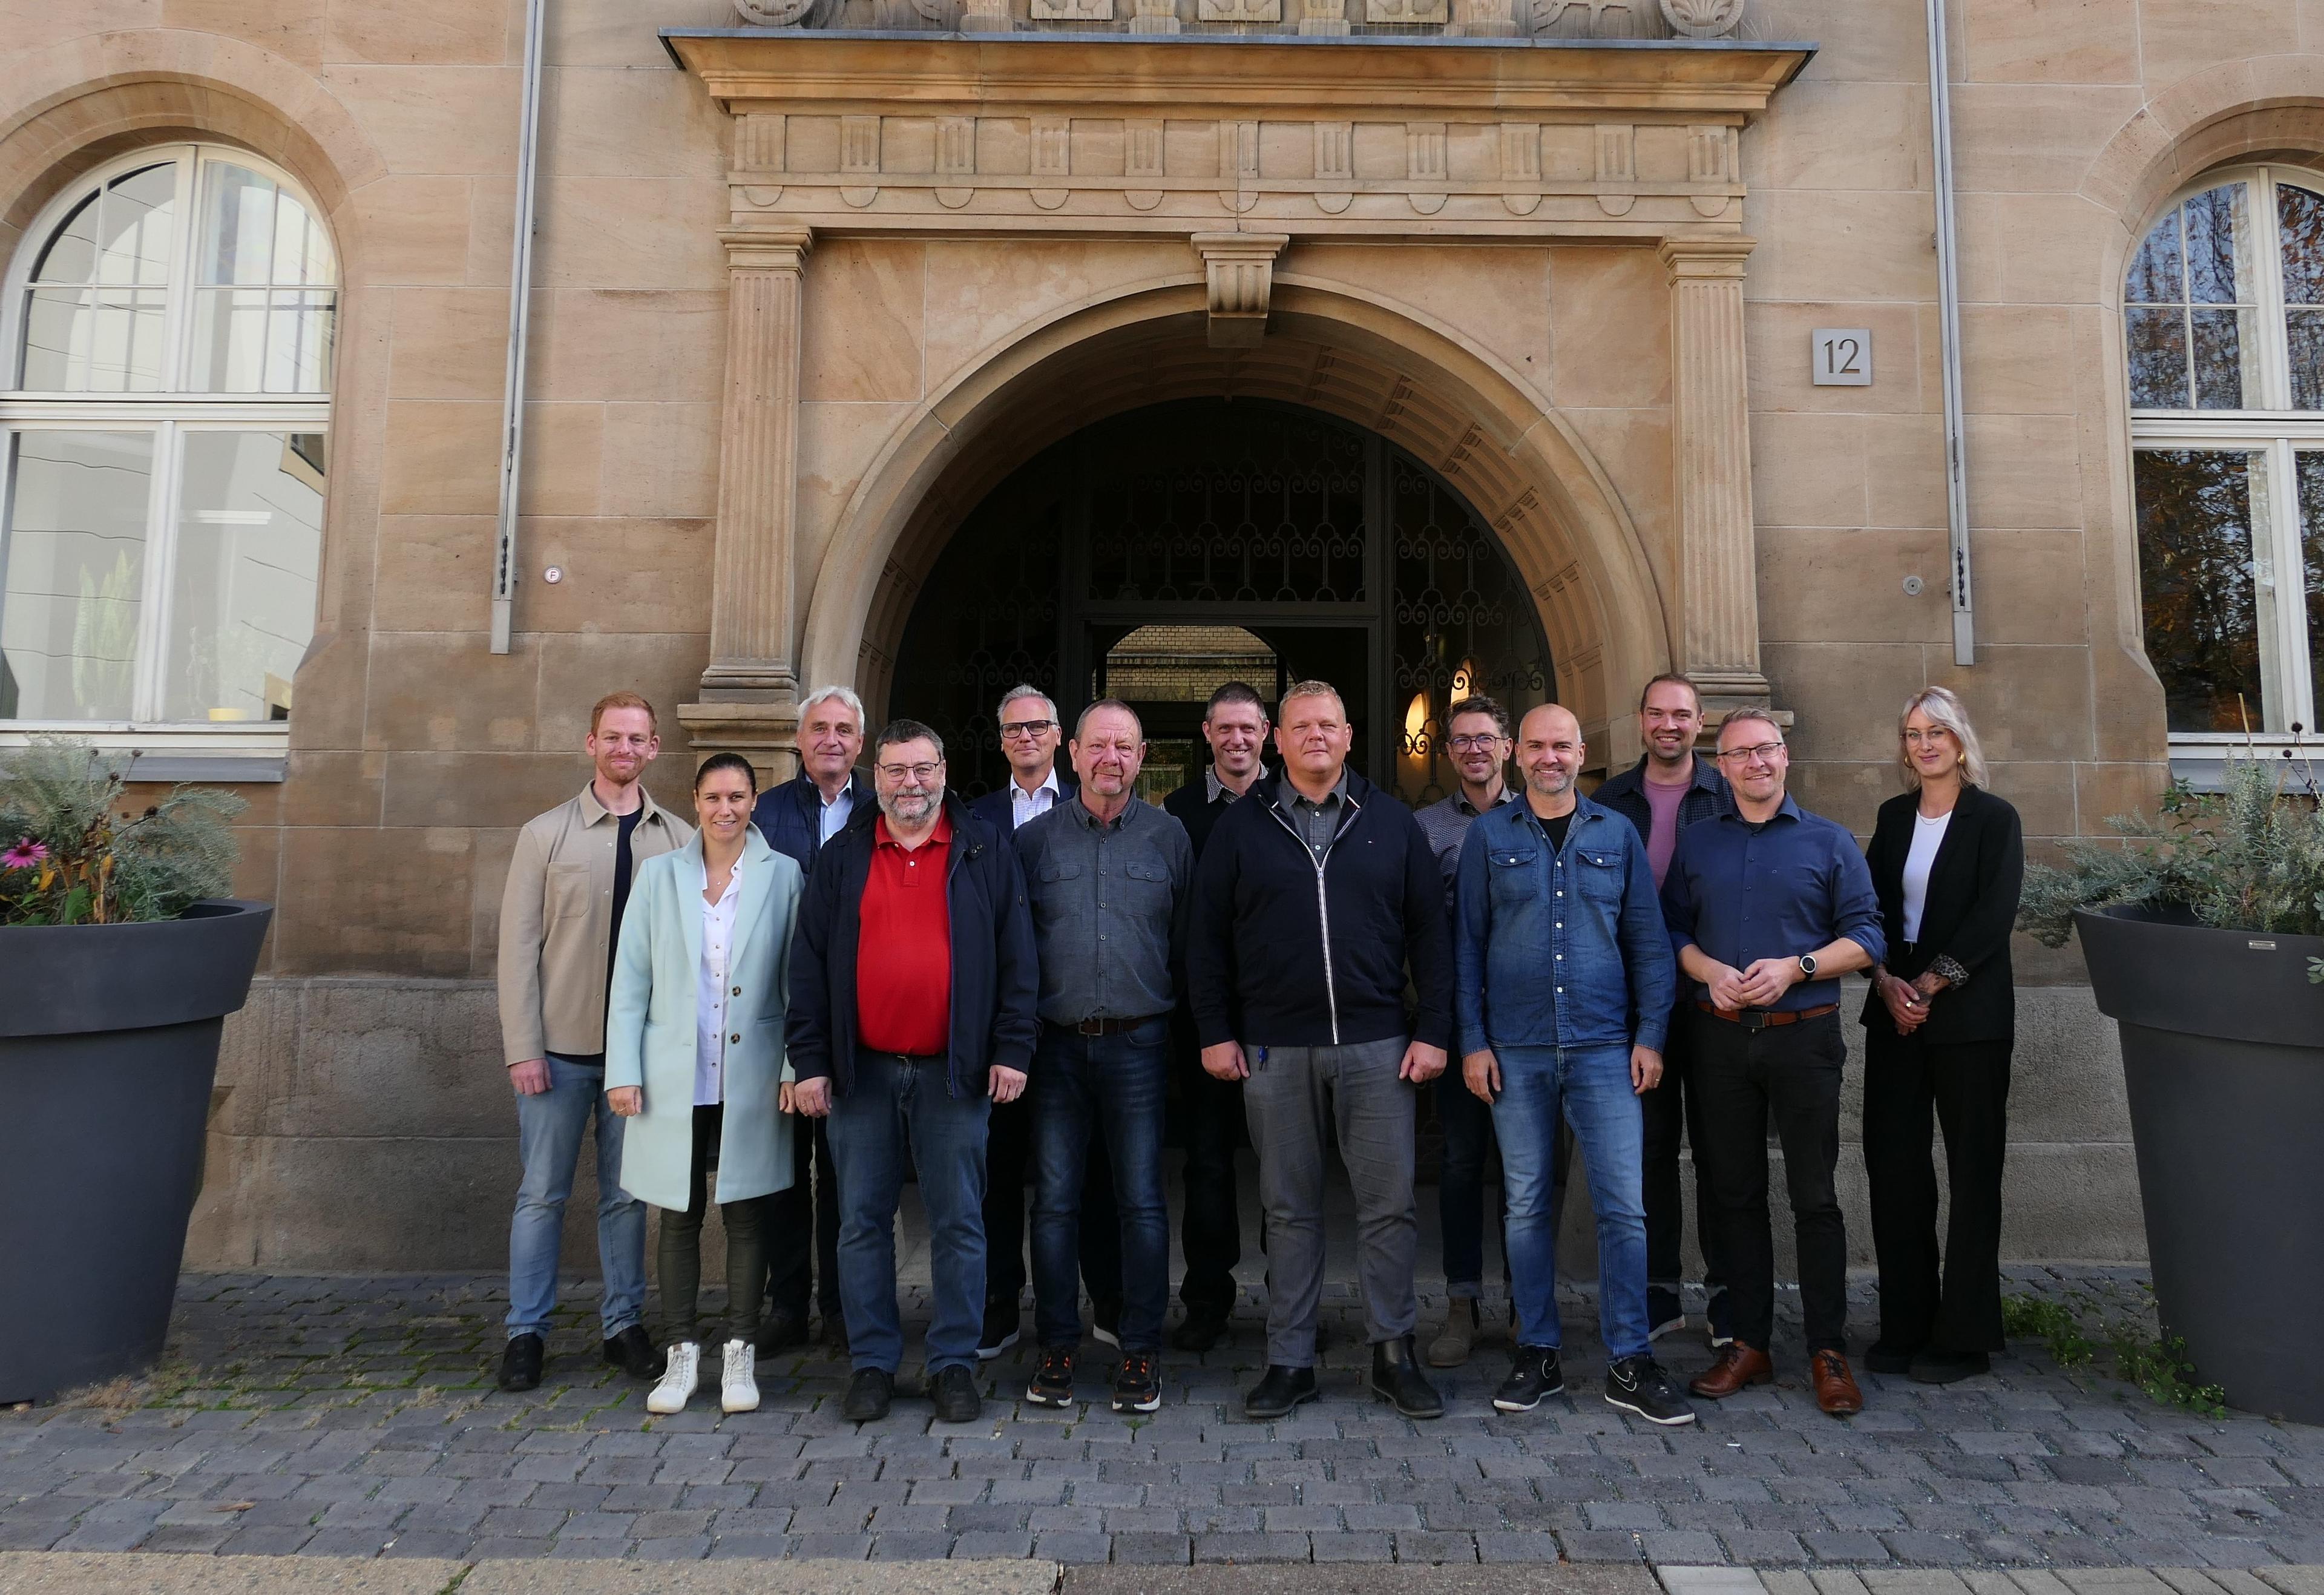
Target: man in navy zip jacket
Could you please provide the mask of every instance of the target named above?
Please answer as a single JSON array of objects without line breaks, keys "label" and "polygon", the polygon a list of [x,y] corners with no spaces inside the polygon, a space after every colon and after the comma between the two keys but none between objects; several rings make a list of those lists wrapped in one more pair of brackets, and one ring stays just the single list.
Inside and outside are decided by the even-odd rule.
[{"label": "man in navy zip jacket", "polygon": [[818,855],[803,897],[789,955],[788,1051],[798,1111],[827,1118],[841,1194],[840,1276],[855,1375],[841,1409],[850,1421],[871,1421],[887,1414],[903,1348],[895,1277],[894,1218],[908,1159],[917,1175],[930,1228],[933,1308],[926,1356],[932,1400],[941,1421],[973,1421],[981,1400],[974,1380],[986,1264],[981,1210],[990,1106],[1022,1094],[1038,1033],[1037,955],[1030,913],[1011,840],[945,794],[941,738],[925,724],[898,720],[879,735],[873,761],[878,807],[862,812]]},{"label": "man in navy zip jacket", "polygon": [[[1335,688],[1312,680],[1288,687],[1279,707],[1282,773],[1260,781],[1221,816],[1201,858],[1186,964],[1204,1068],[1218,1079],[1242,1079],[1265,1213],[1269,1290],[1268,1371],[1244,1400],[1247,1415],[1266,1421],[1318,1397],[1314,1364],[1315,1316],[1323,1268],[1324,1135],[1333,1127],[1355,1192],[1372,1389],[1407,1417],[1441,1416],[1443,1403],[1419,1369],[1413,1345],[1417,1227],[1413,1195],[1416,1088],[1443,1073],[1451,1037],[1451,951],[1441,875],[1425,836],[1408,807],[1345,768],[1353,733]],[[1420,999],[1417,1019],[1408,1023],[1404,1000],[1407,962]]]},{"label": "man in navy zip jacket", "polygon": [[[795,1183],[766,1199],[770,1298],[757,1343],[762,1357],[805,1341],[810,1295],[819,1295],[826,1343],[844,1352],[846,1342],[837,1271],[838,1200],[831,1153],[824,1121],[793,1115]],[[853,815],[876,806],[871,782],[853,768],[864,743],[864,713],[858,695],[844,686],[827,685],[812,689],[800,702],[795,745],[802,768],[797,776],[760,794],[752,820],[770,846],[809,871],[821,847],[842,833]]]}]

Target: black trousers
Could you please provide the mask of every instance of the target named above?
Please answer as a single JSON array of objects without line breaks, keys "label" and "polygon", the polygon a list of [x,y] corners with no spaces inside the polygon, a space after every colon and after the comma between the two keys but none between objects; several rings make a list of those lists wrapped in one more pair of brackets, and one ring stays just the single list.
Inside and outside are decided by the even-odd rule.
[{"label": "black trousers", "polygon": [[[723,1104],[697,1105],[693,1110],[693,1143],[688,1184],[690,1201],[686,1211],[661,1209],[657,1249],[665,1344],[701,1339],[697,1311],[700,1277],[700,1237],[713,1187],[723,1125]],[[756,1280],[764,1271],[762,1242],[766,1196],[718,1203],[726,1239],[727,1277],[731,1281]],[[727,1336],[746,1341],[755,1339],[760,1319],[760,1297],[757,1290],[730,1286]]]},{"label": "black trousers", "polygon": [[1835,1188],[1841,1079],[1846,1053],[1839,1014],[1757,1030],[1697,1010],[1692,1014],[1690,1077],[1702,1092],[1702,1121],[1717,1213],[1717,1229],[1738,1340],[1763,1351],[1770,1348],[1774,1312],[1774,1258],[1769,1213],[1767,1143],[1771,1122],[1783,1153],[1797,1243],[1800,1285],[1808,1349],[1845,1351],[1847,1259],[1844,1222]]},{"label": "black trousers", "polygon": [[1181,1232],[1185,1268],[1178,1295],[1186,1307],[1231,1314],[1238,1291],[1233,1271],[1241,1258],[1235,1155],[1246,1126],[1242,1083],[1218,1080],[1202,1068],[1190,1027],[1174,1027],[1174,1054],[1178,1059],[1185,1153]]},{"label": "black trousers", "polygon": [[[990,1115],[987,1148],[987,1181],[982,1208],[986,1243],[986,1303],[1019,1301],[1027,1278],[1027,1211],[1030,1194],[1032,1124],[1030,1105],[1023,1096],[1011,1102],[993,1105]],[[1093,1301],[1119,1304],[1122,1295],[1120,1223],[1111,1166],[1101,1137],[1092,1138],[1087,1155],[1079,1231],[1079,1250],[1084,1286]]]},{"label": "black trousers", "polygon": [[1705,1258],[1705,1287],[1714,1295],[1725,1286],[1706,1148],[1701,1083],[1690,1077],[1695,1011],[1690,1003],[1674,1014],[1664,1054],[1664,1074],[1658,1085],[1640,1097],[1643,1122],[1643,1195],[1646,1215],[1648,1286],[1677,1292],[1683,1277],[1683,1196],[1679,1158],[1683,1140],[1690,1147],[1696,1177],[1695,1216],[1698,1241]]},{"label": "black trousers", "polygon": [[804,1323],[816,1300],[826,1323],[843,1323],[837,1258],[840,1215],[835,1173],[827,1140],[826,1120],[794,1115],[794,1185],[767,1198],[768,1301],[771,1312],[790,1314]]},{"label": "black trousers", "polygon": [[[1881,1342],[1893,1351],[1999,1351],[2004,1346],[1998,1259],[2012,1041],[1932,1045],[1917,1035],[1898,1036],[1884,1012],[1868,1023],[1863,1139],[1880,1288]],[[1932,1111],[1945,1139],[1950,1203],[1941,1272],[1937,1231],[1938,1190],[1932,1158]]]}]

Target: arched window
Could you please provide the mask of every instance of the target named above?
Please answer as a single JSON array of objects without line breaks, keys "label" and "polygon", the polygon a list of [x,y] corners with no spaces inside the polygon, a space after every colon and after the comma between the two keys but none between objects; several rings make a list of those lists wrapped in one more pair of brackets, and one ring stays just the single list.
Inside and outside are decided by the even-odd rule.
[{"label": "arched window", "polygon": [[267,745],[264,724],[289,718],[292,675],[315,630],[337,283],[337,254],[315,208],[287,176],[245,152],[198,144],[147,150],[101,167],[47,207],[0,287],[5,364],[0,367],[0,446],[7,472],[0,504],[0,727],[12,733],[56,727],[226,750]]},{"label": "arched window", "polygon": [[2144,628],[2148,656],[2165,687],[2168,724],[2175,750],[2198,756],[2205,747],[2316,729],[2324,659],[2324,176],[2271,166],[2211,175],[2178,198],[2154,223],[2126,273],[2124,289]]}]

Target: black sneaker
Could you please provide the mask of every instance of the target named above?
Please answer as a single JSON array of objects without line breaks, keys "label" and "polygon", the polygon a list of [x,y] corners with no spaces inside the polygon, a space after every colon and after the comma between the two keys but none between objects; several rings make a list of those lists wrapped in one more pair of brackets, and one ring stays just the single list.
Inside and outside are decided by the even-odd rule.
[{"label": "black sneaker", "polygon": [[1299,1404],[1318,1400],[1320,1394],[1314,1367],[1296,1368],[1269,1364],[1259,1384],[1247,1394],[1244,1402],[1246,1417],[1265,1422],[1287,1416]]},{"label": "black sneaker", "polygon": [[876,1421],[888,1415],[893,1397],[894,1378],[892,1374],[880,1369],[862,1369],[854,1373],[844,1400],[841,1411],[844,1419],[859,1423]]},{"label": "black sneaker", "polygon": [[1648,1338],[1650,1341],[1683,1328],[1685,1323],[1681,1298],[1676,1290],[1665,1287],[1650,1287],[1647,1294]]},{"label": "black sneaker", "polygon": [[505,1392],[519,1393],[533,1390],[540,1385],[545,1359],[545,1342],[540,1334],[526,1332],[509,1338],[497,1375],[498,1388]]},{"label": "black sneaker", "polygon": [[1148,1413],[1157,1410],[1161,1403],[1157,1354],[1152,1351],[1125,1352],[1112,1385],[1111,1409],[1117,1413]]},{"label": "black sneaker", "polygon": [[976,1355],[980,1360],[993,1360],[1018,1343],[1021,1331],[1021,1309],[1017,1300],[1013,1298],[1005,1301],[995,1299],[987,1303]]},{"label": "black sneaker", "polygon": [[1641,1355],[1618,1360],[1609,1366],[1605,1390],[1606,1402],[1664,1427],[1694,1424],[1696,1413],[1665,1370],[1651,1357]]},{"label": "black sneaker", "polygon": [[1171,1343],[1176,1349],[1198,1354],[1209,1351],[1229,1334],[1230,1314],[1226,1308],[1207,1305],[1188,1305],[1184,1320],[1171,1334]]},{"label": "black sneaker", "polygon": [[1119,1327],[1122,1305],[1119,1297],[1106,1299],[1092,1298],[1093,1335],[1096,1340],[1117,1348],[1120,1345]]},{"label": "black sneaker", "polygon": [[1531,1412],[1544,1400],[1564,1391],[1560,1352],[1555,1347],[1519,1346],[1510,1373],[1496,1393],[1492,1404],[1497,1410],[1508,1413]]},{"label": "black sneaker", "polygon": [[940,1370],[932,1380],[930,1397],[938,1421],[955,1424],[973,1422],[981,1411],[982,1397],[971,1369],[964,1365],[952,1364]]},{"label": "black sneaker", "polygon": [[632,1324],[602,1343],[605,1362],[638,1379],[658,1381],[663,1370],[665,1358],[641,1325]]},{"label": "black sneaker", "polygon": [[1074,1398],[1074,1350],[1067,1347],[1047,1347],[1041,1350],[1038,1366],[1027,1391],[1026,1399],[1034,1406],[1065,1407],[1072,1405]]}]

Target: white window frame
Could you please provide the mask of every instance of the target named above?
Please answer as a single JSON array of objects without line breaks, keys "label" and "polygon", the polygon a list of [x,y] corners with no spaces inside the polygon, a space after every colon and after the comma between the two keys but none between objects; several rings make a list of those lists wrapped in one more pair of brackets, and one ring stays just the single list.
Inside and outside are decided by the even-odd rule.
[{"label": "white window frame", "polygon": [[[189,369],[199,225],[199,180],[208,161],[224,161],[269,178],[295,194],[317,225],[328,226],[302,183],[282,168],[237,147],[201,142],[144,146],[85,172],[47,205],[25,232],[0,284],[0,517],[12,501],[16,434],[33,431],[146,432],[154,438],[133,718],[121,721],[0,720],[0,748],[25,744],[35,733],[60,732],[96,738],[107,747],[192,757],[279,767],[290,734],[288,722],[163,723],[158,717],[163,696],[169,596],[174,574],[176,503],[187,434],[195,430],[329,435],[331,395],[225,394],[173,391]],[[24,312],[35,263],[76,206],[118,177],[167,161],[178,161],[173,233],[164,317],[165,385],[161,392],[88,393],[23,390]],[[334,360],[346,287],[343,258],[334,236]]]},{"label": "white window frame", "polygon": [[[2324,450],[2324,410],[2292,410],[2277,194],[2279,181],[2324,196],[2324,171],[2280,163],[2218,169],[2183,187],[2153,213],[2139,235],[2137,250],[2164,217],[2194,196],[2239,181],[2249,184],[2255,296],[2253,311],[2262,404],[2232,410],[2130,410],[2133,452],[2177,450],[2261,454],[2268,523],[2264,557],[2271,565],[2256,577],[2258,601],[2273,615],[2273,646],[2263,624],[2263,678],[2283,700],[2279,721],[2304,728],[2298,743],[2312,751],[2318,737],[2319,683],[2312,679],[2296,455]],[[2259,728],[2251,733],[2171,732],[2168,742],[2175,772],[2205,784],[2228,752],[2249,749],[2270,758],[2296,745],[2290,733]],[[2126,309],[2119,378],[2129,391],[2129,319]],[[2127,306],[2126,282],[2116,283],[2117,305]]]}]

